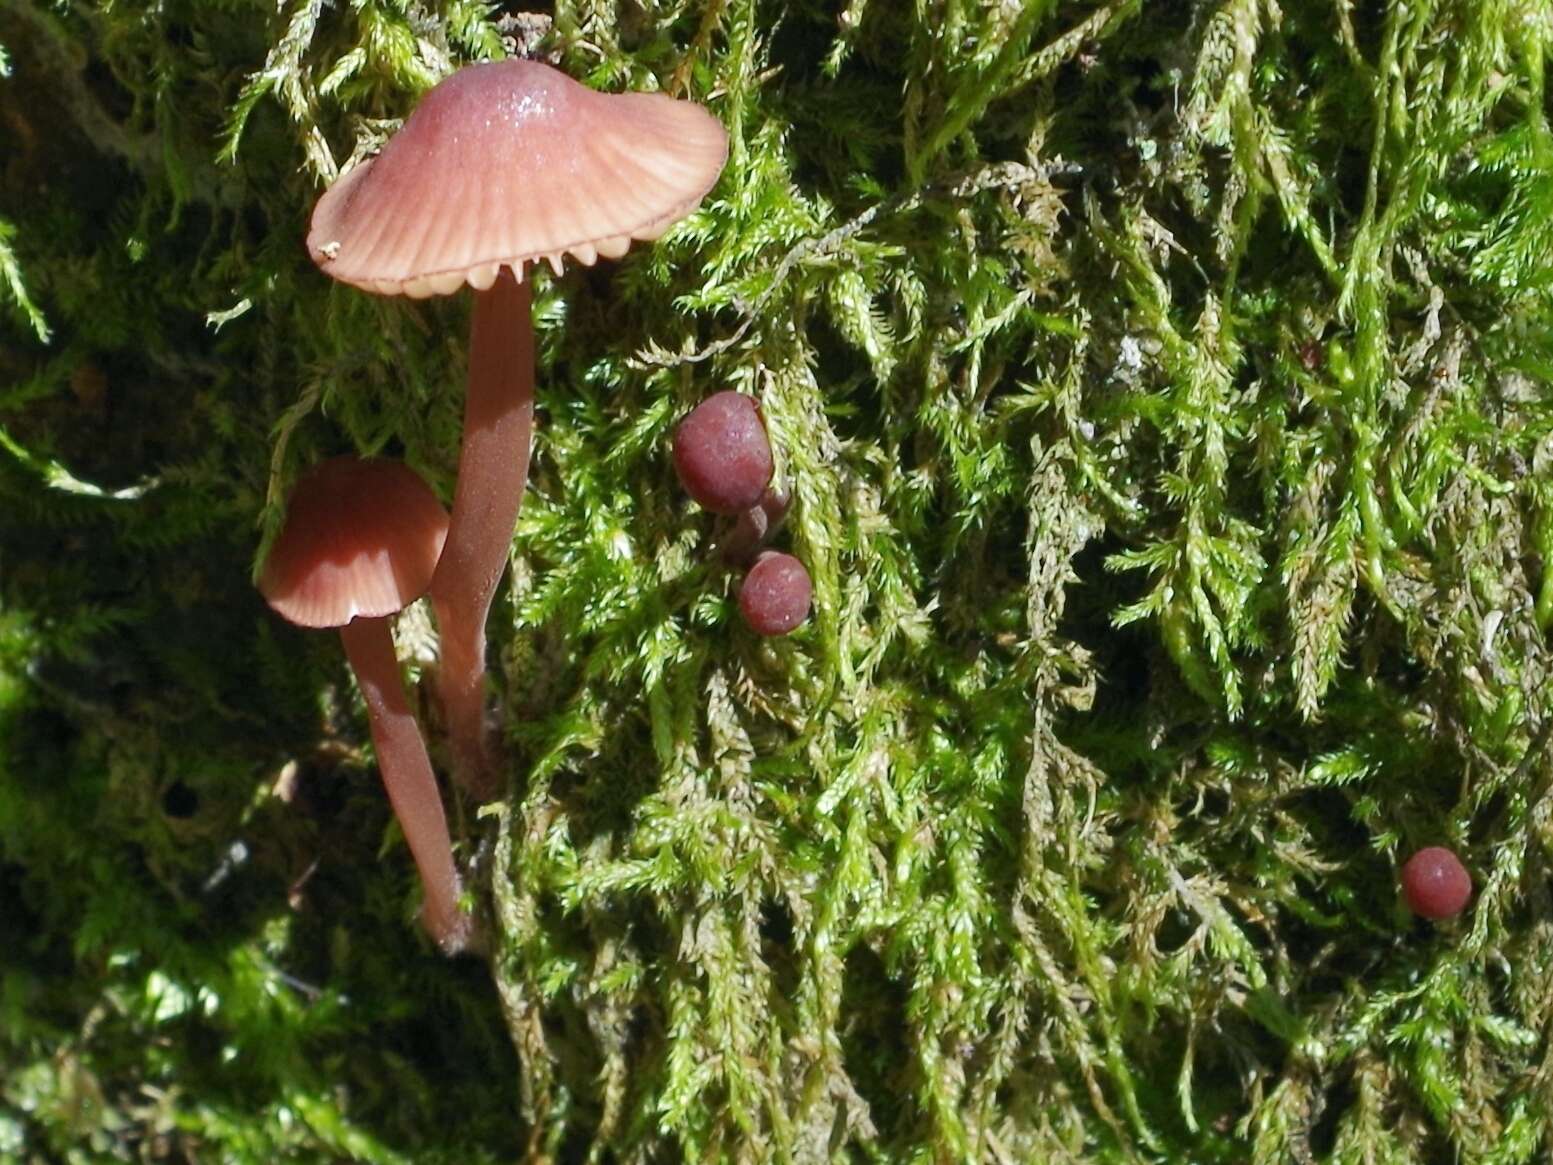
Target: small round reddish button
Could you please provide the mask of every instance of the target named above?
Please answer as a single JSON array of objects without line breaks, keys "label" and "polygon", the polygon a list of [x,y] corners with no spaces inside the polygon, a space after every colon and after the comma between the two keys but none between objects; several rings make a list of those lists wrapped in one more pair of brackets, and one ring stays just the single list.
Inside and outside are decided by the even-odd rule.
[{"label": "small round reddish button", "polygon": [[1445,847],[1433,846],[1418,851],[1402,866],[1401,877],[1404,894],[1413,913],[1436,921],[1456,915],[1467,905],[1472,893],[1471,877],[1455,853]]},{"label": "small round reddish button", "polygon": [[767,551],[761,554],[746,576],[739,593],[739,606],[748,625],[759,635],[769,637],[786,635],[804,622],[810,613],[812,597],[812,583],[807,570],[797,558],[781,552]]}]

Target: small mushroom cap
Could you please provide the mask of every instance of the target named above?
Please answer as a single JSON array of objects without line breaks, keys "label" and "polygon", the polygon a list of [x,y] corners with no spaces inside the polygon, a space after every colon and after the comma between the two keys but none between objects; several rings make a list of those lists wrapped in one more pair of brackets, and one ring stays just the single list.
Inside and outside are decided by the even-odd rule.
[{"label": "small mushroom cap", "polygon": [[809,573],[800,560],[782,552],[766,551],[759,556],[742,583],[738,598],[739,606],[747,624],[759,635],[769,637],[786,635],[804,622],[810,613],[812,598],[812,583]]},{"label": "small mushroom cap", "polygon": [[524,265],[545,258],[558,273],[568,252],[586,265],[625,253],[633,239],[652,239],[696,207],[715,183],[727,158],[727,133],[701,106],[657,93],[599,94],[539,61],[515,60],[468,65],[434,87],[379,154],[340,176],[316,205],[307,241],[311,257],[327,274],[368,291],[417,297],[453,293],[466,282],[480,291],[490,287],[504,265],[522,279]]},{"label": "small mushroom cap", "polygon": [[731,516],[740,514],[759,504],[773,475],[774,463],[769,440],[759,409],[752,397],[730,390],[714,394],[697,405],[677,427],[673,440],[672,459],[682,485],[695,502],[712,513]]},{"label": "small mushroom cap", "polygon": [[1470,875],[1454,852],[1444,847],[1433,846],[1418,850],[1403,866],[1401,876],[1405,896],[1411,911],[1423,917],[1435,920],[1447,918],[1459,913],[1467,904],[1472,895],[1472,883]]},{"label": "small mushroom cap", "polygon": [[416,473],[398,462],[342,456],[325,461],[302,476],[293,488],[283,529],[268,553],[258,587],[274,610],[292,623],[311,628],[343,627],[356,617],[381,617],[399,612],[428,589],[447,531],[449,518],[430,488]]}]

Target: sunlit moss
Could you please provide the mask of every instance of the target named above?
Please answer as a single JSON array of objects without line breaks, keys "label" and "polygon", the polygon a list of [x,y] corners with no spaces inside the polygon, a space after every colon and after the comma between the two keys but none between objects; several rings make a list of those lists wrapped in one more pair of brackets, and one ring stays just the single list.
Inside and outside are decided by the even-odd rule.
[{"label": "sunlit moss", "polygon": [[[1544,6],[1517,2],[846,3],[555,4],[552,21],[465,4],[58,6],[24,1],[0,12],[0,307],[0,1025],[0,1155],[276,1160],[873,1160],[1536,1161],[1550,1150],[1544,1065],[1553,975],[1547,872],[1553,436]],[[413,931],[414,880],[371,773],[366,734],[336,648],[269,622],[247,582],[288,483],[316,458],[348,448],[405,457],[449,495],[461,397],[465,304],[373,299],[319,277],[299,241],[317,191],[454,66],[524,42],[596,86],[658,88],[705,102],[731,131],[729,169],[698,213],[619,263],[537,280],[540,423],[534,470],[492,639],[513,781],[506,803],[460,825],[496,920],[492,963],[444,964]],[[702,397],[730,386],[758,395],[794,505],[779,541],[814,577],[815,616],[790,639],[762,642],[741,628],[714,521],[682,498],[666,454],[674,423]],[[1437,842],[1463,854],[1478,891],[1461,919],[1430,928],[1401,909],[1395,871],[1411,850]]]}]

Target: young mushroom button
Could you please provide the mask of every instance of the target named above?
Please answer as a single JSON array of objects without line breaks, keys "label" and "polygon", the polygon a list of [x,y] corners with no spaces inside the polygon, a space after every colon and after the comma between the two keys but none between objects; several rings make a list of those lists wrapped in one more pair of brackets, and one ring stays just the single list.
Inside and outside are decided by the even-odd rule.
[{"label": "young mushroom button", "polygon": [[773,475],[774,465],[771,447],[758,407],[752,398],[733,390],[716,393],[699,403],[677,427],[673,442],[673,462],[682,486],[694,501],[712,513],[731,516],[743,514],[759,504]]},{"label": "young mushroom button", "polygon": [[786,635],[802,624],[808,617],[812,599],[812,582],[807,570],[797,558],[781,552],[767,551],[759,555],[741,585],[738,600],[741,612],[746,622],[757,634],[768,637]]},{"label": "young mushroom button", "polygon": [[1433,846],[1418,850],[1403,866],[1401,876],[1404,893],[1411,911],[1425,918],[1439,920],[1454,916],[1466,906],[1472,894],[1471,877],[1455,853],[1445,847]]},{"label": "young mushroom button", "polygon": [[265,562],[258,586],[271,607],[288,621],[309,628],[339,628],[346,654],[366,701],[374,747],[387,793],[422,879],[425,897],[423,923],[444,951],[451,954],[464,949],[470,939],[470,919],[459,907],[460,886],[440,795],[419,729],[404,697],[389,620],[427,590],[446,537],[449,519],[429,487],[411,470],[395,462],[338,457],[313,468],[295,483],[283,527]]},{"label": "young mushroom button", "polygon": [[534,345],[527,266],[545,259],[558,274],[567,254],[587,265],[624,254],[633,240],[653,239],[697,206],[716,181],[727,158],[727,131],[700,106],[656,94],[598,94],[538,61],[510,60],[467,66],[434,87],[381,152],[342,175],[316,204],[307,241],[312,258],[328,275],[371,292],[421,297],[454,292],[467,283],[475,292],[462,449],[447,545],[431,586],[444,644],[438,687],[448,716],[456,776],[480,796],[494,793],[496,763],[484,727],[485,622],[506,559],[528,473],[534,386]]}]

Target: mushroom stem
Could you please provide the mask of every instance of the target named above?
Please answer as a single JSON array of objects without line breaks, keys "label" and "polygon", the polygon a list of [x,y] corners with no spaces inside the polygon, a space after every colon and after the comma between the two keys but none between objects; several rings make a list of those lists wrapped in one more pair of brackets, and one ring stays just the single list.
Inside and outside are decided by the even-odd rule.
[{"label": "mushroom stem", "polygon": [[534,337],[531,310],[531,285],[503,269],[490,289],[476,292],[472,320],[464,428],[456,489],[447,539],[430,587],[443,639],[439,689],[447,720],[454,778],[477,797],[487,799],[496,793],[498,759],[485,725],[485,659],[487,615],[507,558],[527,478],[532,439],[534,384]]},{"label": "mushroom stem", "polygon": [[756,554],[774,535],[784,523],[791,500],[791,492],[785,487],[768,486],[757,504],[739,514],[732,526],[720,538],[717,548],[723,560],[731,565],[750,565]]},{"label": "mushroom stem", "polygon": [[471,938],[472,920],[460,907],[461,882],[452,857],[450,839],[442,802],[421,733],[404,695],[388,618],[356,618],[339,630],[344,648],[366,701],[374,747],[386,791],[421,877],[424,892],[423,923],[444,953],[455,954],[465,949]]}]

